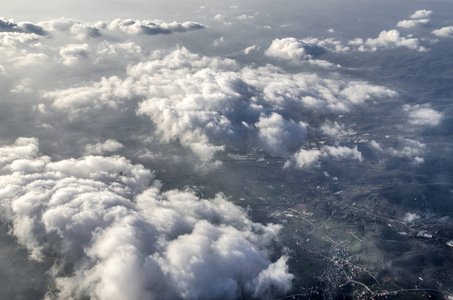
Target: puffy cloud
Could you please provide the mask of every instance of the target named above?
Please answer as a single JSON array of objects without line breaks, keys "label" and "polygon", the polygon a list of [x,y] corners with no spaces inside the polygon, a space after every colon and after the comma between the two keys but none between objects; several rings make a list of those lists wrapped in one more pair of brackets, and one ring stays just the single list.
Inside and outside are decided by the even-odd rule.
[{"label": "puffy cloud", "polygon": [[0,168],[4,168],[7,164],[19,159],[32,157],[36,157],[39,152],[39,147],[37,139],[33,138],[27,138],[23,137],[17,139],[13,145],[8,146],[0,147]]},{"label": "puffy cloud", "polygon": [[228,16],[220,14],[218,14],[214,16],[214,19],[220,21],[227,21],[229,19]]},{"label": "puffy cloud", "polygon": [[149,187],[153,174],[140,165],[134,165],[124,158],[117,156],[110,157],[94,156],[52,162],[49,157],[39,155],[38,140],[31,138],[19,138],[14,145],[0,147],[0,192],[2,199],[0,214],[3,220],[11,224],[11,232],[23,246],[27,247],[32,258],[42,260],[50,253],[56,258],[49,274],[53,279],[55,288],[48,291],[48,297],[71,299],[86,297],[97,299],[233,299],[246,295],[262,299],[271,299],[289,291],[293,276],[288,272],[287,257],[283,256],[275,262],[270,261],[270,245],[277,237],[280,226],[271,224],[267,225],[252,222],[242,209],[227,201],[221,193],[212,200],[200,199],[191,192],[174,190],[161,193],[158,180]]},{"label": "puffy cloud", "polygon": [[40,26],[29,22],[25,22],[15,23],[14,20],[4,18],[0,18],[0,32],[11,32],[28,33],[32,33],[38,35],[45,35],[47,34],[45,30]]},{"label": "puffy cloud", "polygon": [[429,104],[422,105],[413,105],[415,106],[405,105],[403,106],[403,110],[408,113],[409,117],[409,123],[415,125],[426,125],[435,126],[439,124],[443,118],[443,114],[438,112],[431,108]]},{"label": "puffy cloud", "polygon": [[254,53],[252,52],[257,52],[261,50],[261,49],[262,48],[257,45],[254,45],[250,46],[245,49],[244,50],[244,54],[248,55],[249,54]]},{"label": "puffy cloud", "polygon": [[13,20],[9,20],[5,18],[0,18],[0,31],[12,32],[17,31],[21,31],[21,30],[18,26]]},{"label": "puffy cloud", "polygon": [[370,142],[370,146],[378,152],[384,153],[393,157],[397,157],[404,158],[411,160],[413,164],[418,165],[424,162],[422,155],[427,145],[419,141],[408,138],[400,138],[398,147],[390,147],[385,149],[377,142],[373,140]]},{"label": "puffy cloud", "polygon": [[398,22],[396,26],[398,27],[405,28],[412,28],[418,26],[426,26],[430,24],[430,20],[428,19],[421,19],[417,20],[403,20]]},{"label": "puffy cloud", "polygon": [[214,20],[223,22],[224,25],[229,25],[233,24],[229,21],[229,17],[225,15],[221,14],[217,14],[214,16]]},{"label": "puffy cloud", "polygon": [[0,46],[11,48],[17,48],[21,47],[25,48],[27,46],[39,41],[40,40],[40,36],[36,34],[32,33],[9,32],[0,32]]},{"label": "puffy cloud", "polygon": [[[357,46],[352,48],[333,38],[325,38],[323,39],[310,37],[300,40],[292,37],[273,40],[271,46],[266,50],[265,54],[269,56],[293,60],[307,60],[316,63],[315,57],[322,55],[328,51],[332,52],[341,53],[347,52],[352,50],[364,52],[369,51],[373,52],[382,49],[391,49],[399,47],[404,47],[422,52],[429,50],[420,44],[419,38],[407,37],[401,36],[400,31],[395,30],[382,31],[376,39],[369,38],[365,40],[357,38],[348,42],[349,46]],[[430,20],[407,20],[397,23],[401,27],[407,27],[416,26],[413,24],[428,24]],[[317,61],[325,64],[329,67],[333,66],[330,62]]]},{"label": "puffy cloud", "polygon": [[221,37],[213,41],[212,45],[218,47],[216,46],[220,46],[220,45],[225,43],[225,41],[224,37]]},{"label": "puffy cloud", "polygon": [[14,58],[11,60],[16,67],[24,67],[32,65],[40,64],[44,63],[49,60],[49,56],[43,53],[29,53],[24,56],[18,56]]},{"label": "puffy cloud", "polygon": [[130,64],[139,61],[149,54],[141,47],[134,42],[114,43],[103,42],[96,48],[95,58],[94,62],[97,64],[104,62],[107,62],[110,66],[114,62],[116,66],[121,66],[121,64]]},{"label": "puffy cloud", "polygon": [[240,20],[248,20],[256,18],[252,15],[242,14],[244,15],[241,15],[237,17],[236,18]]},{"label": "puffy cloud", "polygon": [[410,212],[406,213],[404,217],[403,218],[404,221],[407,222],[413,222],[419,220],[421,217],[419,215],[412,213],[408,213]]},{"label": "puffy cloud", "polygon": [[319,162],[319,160],[322,156],[322,154],[320,150],[312,149],[313,150],[300,149],[294,156],[292,160],[293,161],[288,161],[285,163],[285,167],[289,167],[293,165],[296,167],[301,169],[315,165]]},{"label": "puffy cloud", "polygon": [[274,39],[272,43],[265,53],[266,55],[279,58],[296,60],[303,59],[310,59],[314,57],[318,56],[326,52],[326,49],[315,44],[305,42],[292,37],[280,39]]},{"label": "puffy cloud", "polygon": [[49,20],[41,22],[37,24],[45,29],[45,30],[53,32],[54,31],[69,31],[74,24],[78,23],[78,21],[72,19],[61,17],[63,18]]},{"label": "puffy cloud", "polygon": [[285,163],[285,167],[293,167],[302,169],[310,167],[319,165],[322,160],[355,160],[361,162],[363,161],[362,155],[360,151],[358,151],[357,147],[353,148],[342,146],[334,147],[336,146],[324,146],[320,150],[314,149],[302,149],[297,152]]},{"label": "puffy cloud", "polygon": [[[122,101],[130,96],[132,91],[129,90],[131,81],[122,81],[117,77],[111,77],[109,78],[102,78],[101,81],[91,86],[72,88],[65,90],[57,90],[43,94],[45,98],[51,98],[55,99],[52,105],[55,108],[69,112],[71,116],[82,112],[86,113],[93,109],[93,108],[98,109],[106,107],[118,108]],[[70,60],[73,56],[69,56]],[[86,48],[83,46],[82,50]]]},{"label": "puffy cloud", "polygon": [[453,26],[447,26],[449,27],[444,27],[439,29],[433,30],[432,33],[433,34],[440,37],[453,37]]},{"label": "puffy cloud", "polygon": [[303,41],[309,44],[317,45],[318,46],[329,50],[329,51],[341,53],[342,52],[346,52],[350,50],[350,48],[342,44],[341,41],[336,40],[333,38],[328,38],[320,39],[322,38],[307,37],[309,38],[304,38]]},{"label": "puffy cloud", "polygon": [[416,50],[420,52],[428,51],[428,49],[420,45],[419,40],[420,39],[414,38],[403,37],[398,30],[393,29],[388,31],[385,30],[380,33],[378,37],[374,39],[370,38],[364,41],[363,39],[359,38],[349,41],[349,44],[352,45],[359,46],[358,50],[364,52],[369,51],[373,52],[379,49],[391,49],[399,47],[405,47],[412,50]]},{"label": "puffy cloud", "polygon": [[99,29],[95,27],[90,26],[84,23],[76,23],[71,26],[70,31],[77,39],[83,40],[85,39],[98,37],[101,35]]},{"label": "puffy cloud", "polygon": [[90,144],[86,145],[85,149],[85,153],[88,155],[99,154],[103,154],[107,152],[115,152],[124,147],[124,145],[117,141],[112,139],[108,139],[104,143]]},{"label": "puffy cloud", "polygon": [[290,121],[286,120],[280,115],[276,113],[272,113],[269,117],[261,116],[259,120],[255,125],[258,129],[258,135],[264,146],[269,152],[278,154],[285,153],[286,149],[297,149],[305,139],[306,135],[306,126],[303,122],[297,123],[291,120]]},{"label": "puffy cloud", "polygon": [[321,129],[322,133],[336,140],[342,140],[345,136],[354,134],[354,133],[351,129],[345,128],[347,127],[343,124],[336,122],[327,121],[320,126],[320,131]]},{"label": "puffy cloud", "polygon": [[185,22],[181,23],[175,22],[169,23],[162,21],[137,20],[127,19],[114,19],[108,26],[104,21],[99,21],[94,24],[90,24],[76,20],[65,18],[56,19],[42,22],[38,24],[50,32],[60,31],[61,32],[70,32],[76,39],[83,40],[100,37],[101,35],[101,30],[119,30],[131,34],[146,34],[150,35],[157,34],[168,34],[176,32],[186,32],[205,28],[205,26],[199,23],[193,22]]},{"label": "puffy cloud", "polygon": [[328,146],[321,149],[324,156],[338,160],[347,159],[356,160],[360,162],[364,161],[363,160],[362,155],[360,151],[358,151],[357,147],[351,148],[350,148],[343,146],[334,147],[332,146]]},{"label": "puffy cloud", "polygon": [[[153,59],[129,66],[126,77],[122,79],[116,76],[109,77],[91,85],[45,93],[44,97],[53,101],[52,107],[67,112],[72,119],[84,115],[96,112],[92,109],[106,108],[121,111],[130,107],[132,101],[138,105],[137,113],[148,117],[156,127],[156,133],[164,143],[178,141],[185,147],[189,148],[203,160],[211,160],[216,152],[231,146],[264,146],[268,151],[277,152],[282,155],[295,150],[301,139],[297,137],[294,141],[286,137],[287,132],[296,132],[300,138],[304,131],[302,123],[308,114],[347,113],[355,106],[380,97],[393,97],[396,93],[382,87],[370,85],[364,82],[335,79],[324,79],[314,74],[287,74],[275,67],[269,66],[257,68],[241,67],[236,61],[192,54],[185,47],[167,54],[159,52],[152,54]],[[269,132],[273,131],[285,134],[278,140]],[[277,117],[281,123],[266,127],[270,120],[277,121]],[[281,142],[279,147],[271,146]]]},{"label": "puffy cloud", "polygon": [[161,21],[138,20],[126,19],[116,19],[109,24],[109,29],[115,29],[120,30],[129,34],[145,34],[149,35],[160,34],[168,34],[176,32],[184,32],[196,30],[205,28],[205,26],[199,23],[193,22],[188,22],[180,23],[176,22],[168,23]]},{"label": "puffy cloud", "polygon": [[415,19],[422,19],[430,17],[433,13],[431,10],[427,10],[425,9],[423,10],[417,10],[414,14],[410,15],[410,18]]},{"label": "puffy cloud", "polygon": [[80,58],[84,59],[88,58],[89,50],[90,48],[88,44],[70,44],[61,48],[59,53],[61,54],[63,64],[67,65],[68,66],[74,66],[78,63]]},{"label": "puffy cloud", "polygon": [[58,19],[54,19],[37,23],[41,26],[48,32],[67,32],[71,33],[73,37],[77,39],[82,40],[99,37],[101,36],[100,30],[106,27],[102,26],[103,22],[99,22],[94,26],[87,23],[67,18],[60,18]]}]

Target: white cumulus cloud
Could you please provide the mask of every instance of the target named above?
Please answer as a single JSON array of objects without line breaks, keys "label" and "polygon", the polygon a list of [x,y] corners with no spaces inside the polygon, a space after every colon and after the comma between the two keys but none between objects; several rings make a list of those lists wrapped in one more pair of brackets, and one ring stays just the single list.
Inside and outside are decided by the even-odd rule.
[{"label": "white cumulus cloud", "polygon": [[448,26],[439,29],[433,30],[432,33],[433,34],[440,37],[453,37],[453,26]]},{"label": "white cumulus cloud", "polygon": [[428,19],[420,19],[416,20],[403,20],[398,22],[396,26],[398,27],[405,28],[412,28],[418,26],[425,26],[430,24],[430,20]]},{"label": "white cumulus cloud", "polygon": [[64,64],[68,66],[73,66],[77,65],[78,62],[79,64],[80,59],[87,59],[88,57],[90,48],[89,45],[85,43],[86,44],[70,44],[65,46],[60,49],[60,53],[62,60],[63,64]]},{"label": "white cumulus cloud", "polygon": [[297,152],[285,163],[285,167],[293,167],[302,169],[319,165],[322,160],[354,160],[359,162],[363,161],[362,153],[358,151],[357,147],[351,148],[344,146],[325,146],[318,150],[316,149],[302,149]]},{"label": "white cumulus cloud", "polygon": [[[163,143],[178,141],[181,145],[190,149],[202,160],[211,160],[216,152],[229,147],[245,146],[244,141],[250,146],[264,147],[269,151],[283,155],[296,150],[303,137],[305,114],[346,113],[356,106],[371,100],[383,97],[394,97],[396,93],[383,87],[370,85],[365,82],[336,79],[324,79],[315,74],[303,73],[291,75],[283,72],[278,68],[270,66],[254,68],[244,67],[234,60],[203,56],[191,53],[184,47],[169,53],[152,53],[153,60],[146,59],[139,63],[128,67],[127,74],[105,78],[88,85],[62,90],[56,90],[44,93],[44,98],[52,101],[51,106],[67,113],[71,119],[86,117],[100,109],[110,109],[112,114],[123,111],[129,107],[136,108],[137,114],[145,116],[156,126],[156,132]],[[294,138],[285,137],[288,133],[298,133]],[[279,138],[274,132],[283,134]],[[264,125],[272,122],[272,126]]]},{"label": "white cumulus cloud", "polygon": [[415,19],[422,19],[430,17],[433,13],[433,11],[424,9],[422,10],[418,10],[410,16],[410,18]]},{"label": "white cumulus cloud", "polygon": [[308,43],[302,40],[297,39],[292,37],[280,39],[274,39],[272,43],[265,53],[266,55],[285,59],[291,59],[295,60],[300,59],[309,59],[318,56],[326,51],[325,48],[312,43]]},{"label": "white cumulus cloud", "polygon": [[11,224],[11,232],[23,246],[27,248],[32,258],[39,260],[47,258],[48,252],[57,257],[49,274],[56,284],[48,292],[48,297],[71,299],[86,297],[97,299],[182,299],[186,298],[207,299],[235,299],[241,295],[247,295],[262,299],[271,299],[289,291],[293,276],[288,272],[287,257],[283,256],[274,262],[270,260],[270,245],[277,237],[280,226],[271,224],[265,225],[252,222],[243,210],[226,200],[221,193],[213,199],[200,199],[191,192],[174,190],[161,193],[159,181],[154,181],[152,173],[140,165],[134,165],[122,157],[89,156],[52,162],[50,157],[39,155],[38,141],[33,138],[19,138],[14,145],[0,147],[0,193],[2,197],[1,218]]},{"label": "white cumulus cloud", "polygon": [[385,30],[381,32],[377,38],[369,38],[365,40],[359,38],[349,41],[350,45],[358,46],[358,50],[364,52],[369,51],[373,52],[379,49],[391,49],[401,47],[405,47],[412,50],[416,50],[420,52],[428,51],[428,49],[420,45],[420,42],[418,38],[409,37],[405,37],[397,30],[393,29],[388,31]]},{"label": "white cumulus cloud", "polygon": [[415,106],[407,105],[403,105],[403,110],[408,113],[409,119],[409,123],[415,125],[426,125],[435,126],[439,124],[443,118],[443,114],[431,108],[429,104],[425,104],[423,105],[413,105]]},{"label": "white cumulus cloud", "polygon": [[426,144],[414,139],[408,138],[400,138],[396,147],[391,146],[386,149],[380,144],[374,140],[370,141],[370,145],[375,151],[386,154],[393,157],[405,158],[411,160],[414,165],[418,165],[424,162],[424,158],[421,156],[425,153]]}]

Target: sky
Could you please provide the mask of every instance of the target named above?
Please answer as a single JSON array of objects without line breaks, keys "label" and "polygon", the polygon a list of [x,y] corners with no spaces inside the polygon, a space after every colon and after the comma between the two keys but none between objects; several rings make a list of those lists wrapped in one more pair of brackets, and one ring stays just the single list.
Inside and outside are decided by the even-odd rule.
[{"label": "sky", "polygon": [[[16,1],[3,4],[0,22],[0,185],[3,271],[17,286],[0,285],[0,295],[28,299],[218,299],[273,299],[294,293],[295,272],[290,268],[293,250],[280,242],[288,225],[270,211],[259,217],[254,202],[238,193],[234,178],[245,178],[242,184],[253,182],[260,186],[289,184],[284,176],[313,176],[334,165],[353,184],[362,172],[394,171],[439,184],[449,183],[451,159],[451,61],[453,34],[452,2],[446,1],[367,1],[361,0],[209,2],[203,1],[45,1],[36,2]],[[423,217],[429,213],[451,215],[451,195],[424,207],[401,204],[399,215]],[[245,173],[240,166],[231,168],[230,161],[255,158]],[[18,252],[21,264],[5,258]],[[312,181],[301,190],[317,185]],[[285,174],[275,179],[273,172]]]}]

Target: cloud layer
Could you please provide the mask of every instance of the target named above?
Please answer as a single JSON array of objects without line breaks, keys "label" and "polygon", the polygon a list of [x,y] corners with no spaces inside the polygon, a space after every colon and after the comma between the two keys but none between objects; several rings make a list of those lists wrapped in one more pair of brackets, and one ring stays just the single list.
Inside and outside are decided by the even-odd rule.
[{"label": "cloud layer", "polygon": [[202,56],[189,52],[185,47],[169,53],[155,53],[153,60],[145,61],[129,67],[126,76],[122,78],[114,76],[86,86],[64,90],[56,90],[45,94],[43,98],[51,100],[52,108],[67,112],[71,118],[78,118],[93,110],[106,109],[121,111],[130,105],[131,98],[137,103],[137,114],[145,116],[156,126],[156,131],[164,144],[177,140],[185,147],[190,149],[203,160],[211,160],[216,152],[229,147],[255,146],[264,148],[267,152],[284,156],[298,149],[305,139],[307,125],[305,121],[307,114],[347,113],[355,106],[360,105],[372,99],[396,96],[395,92],[382,87],[370,85],[365,82],[336,79],[325,79],[313,74],[286,74],[276,67],[251,68],[243,67],[233,60]]},{"label": "cloud layer", "polygon": [[69,299],[87,297],[99,299],[235,299],[240,295],[247,295],[262,299],[269,299],[290,289],[293,275],[289,274],[285,256],[272,263],[269,258],[271,242],[277,237],[280,227],[272,224],[263,225],[250,221],[244,211],[230,203],[220,194],[211,200],[200,199],[191,192],[174,190],[161,193],[158,180],[149,186],[154,179],[152,172],[139,165],[134,165],[122,157],[87,156],[79,159],[68,159],[54,162],[48,157],[39,155],[38,141],[32,138],[18,138],[14,144],[0,148],[0,191],[2,198],[1,217],[12,224],[11,232],[23,246],[27,247],[32,258],[39,260],[48,255],[56,259],[50,275],[54,278],[56,288],[48,293],[49,300],[55,297]]}]

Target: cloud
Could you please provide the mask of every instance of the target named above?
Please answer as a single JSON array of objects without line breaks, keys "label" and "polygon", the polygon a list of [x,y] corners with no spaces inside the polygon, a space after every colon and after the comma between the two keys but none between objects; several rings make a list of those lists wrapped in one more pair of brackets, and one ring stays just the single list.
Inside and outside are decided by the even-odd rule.
[{"label": "cloud", "polygon": [[414,165],[418,165],[424,162],[422,155],[424,152],[427,145],[419,141],[408,138],[400,138],[398,147],[391,147],[384,149],[379,143],[374,140],[370,141],[370,145],[375,151],[386,154],[393,157],[405,158],[411,160]]},{"label": "cloud", "polygon": [[87,144],[85,148],[85,151],[86,155],[101,154],[101,155],[107,152],[115,152],[119,150],[124,147],[124,145],[115,140],[111,139],[107,139],[104,143],[91,144]]},{"label": "cloud", "polygon": [[259,120],[254,124],[258,129],[258,135],[264,146],[269,152],[279,154],[284,153],[288,149],[297,149],[305,139],[307,133],[306,126],[307,126],[304,122],[296,123],[291,120],[286,120],[280,115],[276,113],[273,113],[269,116],[261,116]]},{"label": "cloud", "polygon": [[374,39],[370,38],[366,40],[359,38],[349,41],[349,45],[359,46],[358,51],[364,52],[369,51],[373,52],[379,49],[391,49],[401,47],[405,47],[412,50],[416,50],[420,52],[428,51],[428,49],[420,45],[419,40],[420,39],[414,38],[403,37],[398,30],[393,29],[388,31],[385,30],[380,33],[378,37]]},{"label": "cloud", "polygon": [[[345,113],[350,111],[353,107],[374,99],[396,96],[395,92],[382,87],[370,85],[365,82],[321,78],[315,74],[287,74],[278,68],[269,66],[256,68],[242,67],[234,60],[203,56],[191,53],[184,47],[169,53],[156,52],[152,54],[153,60],[149,59],[128,67],[127,74],[121,78],[117,76],[102,79],[89,85],[44,93],[44,99],[51,100],[51,108],[66,112],[71,119],[84,118],[90,115],[96,116],[96,110],[109,109],[113,115],[129,108],[136,109],[138,115],[147,117],[156,127],[156,133],[162,143],[179,142],[182,146],[190,149],[201,159],[207,161],[212,160],[216,152],[223,151],[228,147],[265,147],[268,151],[285,156],[300,144],[301,139],[292,140],[283,136],[288,132],[297,132],[299,137],[303,135],[304,120],[307,114]],[[279,141],[269,132],[273,131],[284,134]],[[268,128],[266,124],[280,119]],[[278,147],[272,146],[282,142]]]},{"label": "cloud", "polygon": [[59,53],[61,54],[63,64],[64,64],[68,66],[74,66],[78,64],[81,58],[82,59],[87,59],[89,54],[89,49],[90,49],[89,45],[85,43],[86,44],[70,44],[65,46],[61,48]]},{"label": "cloud", "polygon": [[[315,60],[315,58],[327,52],[344,53],[351,51],[372,52],[383,49],[391,49],[401,47],[405,47],[409,49],[424,52],[430,50],[420,45],[420,41],[418,38],[401,36],[401,33],[397,30],[393,29],[388,31],[382,31],[376,39],[369,38],[365,40],[361,38],[357,38],[348,42],[349,46],[345,46],[342,42],[332,38],[316,38],[310,37],[302,39],[298,39],[291,37],[280,39],[274,39],[270,47],[266,50],[265,54],[272,57],[276,57],[291,60],[303,60],[328,67],[334,66],[331,62]],[[430,20],[406,20],[398,23],[398,26],[405,27],[416,26],[413,24],[428,24]]]},{"label": "cloud", "polygon": [[340,44],[342,43],[331,38],[325,39],[311,38],[311,37],[301,40],[289,37],[291,38],[274,39],[271,45],[265,52],[267,56],[290,60],[294,62],[304,61],[317,66],[328,69],[337,68],[341,68],[341,65],[331,63],[330,61],[316,59],[317,57],[322,55],[329,51],[334,52],[344,52],[351,49]]},{"label": "cloud", "polygon": [[20,32],[22,31],[19,27],[13,20],[9,20],[4,18],[0,18],[0,31],[7,32],[15,32],[19,31]]},{"label": "cloud", "polygon": [[73,34],[75,38],[82,40],[86,39],[99,37],[101,35],[99,29],[95,27],[93,27],[83,23],[76,23],[71,26],[70,30],[71,34]]},{"label": "cloud", "polygon": [[449,27],[444,27],[439,29],[433,30],[431,33],[437,36],[442,37],[453,37],[453,26],[447,26]]},{"label": "cloud", "polygon": [[431,10],[427,10],[425,9],[423,10],[417,10],[414,14],[410,15],[410,18],[415,19],[422,19],[430,17],[433,13]]},{"label": "cloud", "polygon": [[413,222],[419,220],[421,217],[419,215],[412,213],[408,213],[410,212],[406,213],[403,219],[406,222]]},{"label": "cloud", "polygon": [[252,15],[242,14],[244,15],[241,15],[237,17],[236,18],[240,20],[248,20],[256,18]]},{"label": "cloud", "polygon": [[10,48],[14,51],[18,48],[24,48],[30,45],[31,46],[40,40],[40,36],[36,34],[32,33],[9,32],[0,32],[0,47]]},{"label": "cloud", "polygon": [[129,42],[111,43],[103,41],[105,42],[100,43],[96,50],[96,53],[92,54],[95,58],[93,63],[98,64],[107,63],[108,66],[114,65],[115,66],[127,65],[140,60],[147,56],[148,52],[134,42]]},{"label": "cloud", "polygon": [[257,45],[253,45],[251,46],[250,46],[245,49],[244,50],[244,54],[248,55],[249,54],[257,52],[259,52],[261,49],[262,48]]},{"label": "cloud", "polygon": [[218,46],[219,46],[225,43],[225,41],[224,37],[221,37],[213,41],[212,45],[217,47]]},{"label": "cloud", "polygon": [[15,23],[14,20],[4,18],[0,18],[0,32],[13,32],[26,33],[30,33],[43,36],[47,34],[47,32],[40,26],[29,22],[25,22]]},{"label": "cloud", "polygon": [[325,39],[320,38],[308,37],[309,38],[304,38],[302,41],[309,44],[316,45],[329,51],[340,53],[349,51],[352,50],[348,47],[343,45],[341,41],[336,40],[333,38],[323,38]]},{"label": "cloud", "polygon": [[227,21],[229,19],[228,16],[221,14],[216,14],[214,17],[215,20],[222,21]]},{"label": "cloud", "polygon": [[218,21],[223,22],[224,25],[229,25],[233,24],[229,21],[229,17],[225,15],[221,14],[217,14],[214,16],[214,20]]},{"label": "cloud", "polygon": [[353,148],[342,146],[334,147],[336,146],[325,146],[318,150],[316,149],[302,149],[297,152],[285,163],[285,167],[293,167],[297,168],[302,169],[310,167],[318,166],[322,160],[355,160],[361,162],[363,161],[362,155],[360,151],[358,151],[357,147]]},{"label": "cloud", "polygon": [[[56,109],[66,111],[73,117],[83,113],[87,113],[94,109],[108,108],[108,107],[116,109],[124,101],[131,96],[132,91],[129,89],[131,82],[128,80],[122,81],[117,77],[111,77],[109,78],[102,78],[101,81],[91,86],[87,86],[75,88],[71,88],[66,90],[59,90],[48,92],[43,95],[46,98],[55,99],[52,104]],[[69,53],[62,56],[72,64],[73,60],[77,61],[78,57],[73,54],[77,55],[81,50],[83,55],[85,50],[89,48],[83,45],[80,47],[69,47]],[[71,52],[74,48],[75,52]]]},{"label": "cloud", "polygon": [[168,23],[161,21],[140,20],[124,19],[116,19],[109,24],[109,29],[114,30],[119,30],[125,32],[129,34],[144,34],[148,35],[163,34],[168,34],[176,32],[184,32],[196,30],[205,28],[205,26],[199,23],[193,22],[188,22],[180,23],[176,22]]},{"label": "cloud", "polygon": [[426,125],[435,126],[439,124],[443,118],[443,114],[438,112],[431,108],[429,104],[422,105],[413,105],[415,106],[405,105],[403,106],[403,110],[408,113],[409,117],[409,123],[413,125]]},{"label": "cloud", "polygon": [[268,56],[294,60],[305,59],[310,59],[314,57],[318,56],[326,52],[326,49],[322,47],[315,44],[305,42],[292,37],[280,39],[274,39],[272,43],[265,53]]},{"label": "cloud", "polygon": [[3,221],[11,223],[11,234],[27,249],[34,260],[50,259],[49,252],[55,258],[53,267],[48,273],[54,281],[53,287],[48,292],[46,297],[72,299],[86,297],[97,299],[193,299],[235,299],[241,296],[251,296],[262,299],[272,299],[289,291],[293,276],[288,272],[287,257],[282,256],[274,262],[270,261],[272,243],[277,237],[280,226],[272,224],[266,225],[252,222],[242,209],[227,201],[221,193],[209,200],[197,198],[191,191],[170,190],[164,193],[160,191],[160,182],[154,180],[153,174],[142,166],[132,164],[123,157],[86,156],[79,159],[68,159],[52,162],[50,157],[39,155],[38,140],[33,138],[19,138],[13,145],[0,147],[0,192],[3,200],[0,212]]},{"label": "cloud", "polygon": [[345,128],[347,127],[343,124],[336,122],[337,121],[333,122],[327,120],[327,121],[323,123],[320,127],[321,132],[326,135],[336,140],[342,140],[345,136],[354,134],[354,133],[351,129]]},{"label": "cloud", "polygon": [[418,26],[426,26],[430,24],[430,20],[428,19],[421,19],[417,20],[407,20],[399,21],[396,26],[398,27],[405,28],[412,28]]},{"label": "cloud", "polygon": [[143,34],[147,35],[162,34],[168,34],[176,32],[186,32],[205,28],[205,26],[199,23],[193,22],[185,22],[181,23],[175,22],[169,23],[157,20],[156,21],[144,20],[120,19],[114,19],[108,26],[105,22],[101,21],[91,24],[67,18],[61,18],[37,23],[50,32],[70,32],[76,39],[83,40],[101,37],[101,31],[109,31],[107,30],[125,32],[129,34]]},{"label": "cloud", "polygon": [[46,30],[51,32],[58,31],[70,31],[71,28],[74,24],[79,23],[83,23],[72,19],[61,17],[63,18],[49,20],[40,22],[37,24],[42,27]]},{"label": "cloud", "polygon": [[33,65],[42,64],[48,61],[49,59],[48,55],[47,55],[43,53],[29,53],[23,56],[18,56],[14,58],[11,60],[13,63],[15,67],[25,67]]}]

